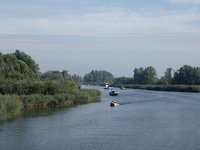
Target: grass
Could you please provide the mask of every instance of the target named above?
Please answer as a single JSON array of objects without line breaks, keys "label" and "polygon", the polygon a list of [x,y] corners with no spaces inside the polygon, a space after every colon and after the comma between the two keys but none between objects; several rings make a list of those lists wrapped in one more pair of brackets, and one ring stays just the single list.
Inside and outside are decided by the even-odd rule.
[{"label": "grass", "polygon": [[20,101],[20,97],[15,95],[0,95],[0,121],[1,121],[12,118],[20,114],[24,107],[24,106],[21,100]]},{"label": "grass", "polygon": [[55,94],[42,94],[38,93],[26,95],[27,94],[17,95],[6,94],[4,95],[0,95],[0,121],[4,121],[15,117],[20,115],[25,109],[31,108],[35,109],[40,108],[60,106],[69,106],[75,104],[79,104],[91,102],[98,101],[100,97],[100,92],[96,90],[80,89],[79,90],[78,88],[73,90]]},{"label": "grass", "polygon": [[194,85],[141,85],[135,84],[132,84],[124,86],[127,88],[140,89],[150,90],[159,91],[169,91],[184,92],[194,92],[199,93],[200,91],[200,86]]}]

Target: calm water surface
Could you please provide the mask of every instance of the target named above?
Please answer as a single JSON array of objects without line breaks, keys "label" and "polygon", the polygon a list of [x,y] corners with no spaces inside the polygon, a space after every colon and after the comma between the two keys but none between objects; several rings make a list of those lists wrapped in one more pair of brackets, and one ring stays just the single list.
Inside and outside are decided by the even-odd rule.
[{"label": "calm water surface", "polygon": [[[75,107],[56,110],[40,110],[28,114],[30,117],[21,118],[17,120],[0,123],[0,150],[200,150],[200,94],[190,93],[162,92],[139,90],[122,90],[119,96],[115,97],[111,97],[108,95],[108,91],[98,87],[98,88],[102,90],[102,97],[100,102],[96,103],[81,105]],[[120,105],[116,107],[112,108],[109,106],[110,102],[115,99],[118,101]]]}]

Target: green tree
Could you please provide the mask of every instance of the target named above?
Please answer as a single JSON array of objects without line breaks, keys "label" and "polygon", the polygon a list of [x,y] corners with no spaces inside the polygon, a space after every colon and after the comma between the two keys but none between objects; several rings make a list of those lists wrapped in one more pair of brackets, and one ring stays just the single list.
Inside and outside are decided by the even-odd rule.
[{"label": "green tree", "polygon": [[64,70],[60,73],[62,73],[63,79],[66,79],[64,80],[69,79],[70,79],[70,75],[67,70]]},{"label": "green tree", "polygon": [[4,73],[5,78],[18,79],[20,78],[20,74],[19,70],[20,68],[16,57],[12,54],[7,54],[5,55],[4,56],[4,60],[5,64]]},{"label": "green tree", "polygon": [[71,76],[71,79],[77,83],[81,83],[82,81],[82,77],[78,75],[75,74]]},{"label": "green tree", "polygon": [[41,75],[41,79],[44,80],[64,80],[64,75],[65,77],[64,73],[57,71],[48,71],[46,72]]},{"label": "green tree", "polygon": [[188,65],[184,65],[184,66],[179,69],[179,70],[174,73],[174,77],[173,82],[176,84],[186,84],[195,85],[200,84],[200,68],[196,67],[193,67]]},{"label": "green tree", "polygon": [[134,80],[136,84],[154,84],[156,80],[156,76],[157,76],[155,68],[152,66],[150,66],[146,68],[145,69],[141,67],[139,68],[135,68],[134,71]]},{"label": "green tree", "polygon": [[2,55],[4,54],[0,53],[0,68],[1,78],[10,79],[38,79],[39,75],[39,71],[38,73],[39,68],[37,64],[35,62],[31,57],[24,53],[19,51],[20,50],[16,50],[16,52],[14,53]]},{"label": "green tree", "polygon": [[155,83],[157,74],[156,73],[156,69],[152,66],[148,66],[150,67],[145,68],[144,73],[144,83],[147,84],[154,84]]},{"label": "green tree", "polygon": [[165,72],[166,85],[167,84],[171,84],[172,82],[173,77],[172,74],[173,69],[171,68],[167,68]]},{"label": "green tree", "polygon": [[4,78],[4,69],[5,65],[3,57],[3,55],[0,51],[0,78]]},{"label": "green tree", "polygon": [[125,76],[121,77],[114,78],[113,84],[116,85],[121,85],[122,86],[126,84],[131,84],[135,83],[134,80],[134,78],[132,77],[123,77]]},{"label": "green tree", "polygon": [[[14,54],[19,61],[18,63],[22,64],[21,65],[21,67],[20,65],[22,73],[26,73],[27,75],[28,76],[33,79],[38,78],[39,78],[39,67],[37,63],[36,65],[36,62],[28,55],[23,52],[21,52],[18,50],[16,50]],[[29,70],[27,69],[28,67],[29,69]]]},{"label": "green tree", "polygon": [[168,85],[172,84],[173,77],[172,74],[173,69],[171,68],[167,68],[165,71],[164,76],[163,76],[159,79],[158,84]]},{"label": "green tree", "polygon": [[113,82],[114,77],[111,73],[104,70],[99,70],[101,71],[96,70],[92,70],[91,72],[85,75],[83,79],[84,81],[84,82],[92,84],[94,83],[97,84],[102,84],[106,82],[111,83]]},{"label": "green tree", "polygon": [[134,80],[136,84],[144,84],[144,68],[140,67],[141,68],[135,68],[134,71]]}]

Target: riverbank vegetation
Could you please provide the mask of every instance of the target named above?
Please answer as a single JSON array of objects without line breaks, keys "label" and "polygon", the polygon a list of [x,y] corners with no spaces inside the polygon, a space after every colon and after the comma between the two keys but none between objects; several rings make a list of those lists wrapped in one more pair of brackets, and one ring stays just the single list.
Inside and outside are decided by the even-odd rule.
[{"label": "riverbank vegetation", "polygon": [[99,100],[100,94],[100,92],[96,90],[91,90],[83,89],[85,90],[78,89],[74,89],[69,91],[63,92],[53,93],[46,94],[38,93],[32,93],[27,95],[25,94],[17,95],[19,94],[10,94],[0,95],[0,121],[1,121],[15,117],[21,114],[23,110],[28,109],[32,109],[48,107],[65,106],[70,106],[70,105],[86,103],[93,102]]},{"label": "riverbank vegetation", "polygon": [[[167,68],[164,73],[164,75],[159,78],[157,76],[156,69],[152,66],[147,67],[145,68],[141,67],[139,68],[135,68],[133,71],[133,77],[128,77],[122,76],[124,77],[110,78],[103,78],[105,79],[99,78],[96,74],[92,74],[90,73],[91,78],[94,79],[98,78],[99,79],[103,79],[98,81],[102,84],[98,85],[104,84],[109,82],[110,86],[120,87],[122,86],[127,88],[142,89],[150,90],[163,91],[169,91],[190,92],[200,92],[200,67],[194,67],[187,65],[185,65],[176,71],[175,72],[173,68]],[[83,80],[88,83],[87,80]],[[90,84],[92,84],[91,81]]]},{"label": "riverbank vegetation", "polygon": [[16,52],[11,54],[5,54],[0,53],[0,121],[6,120],[20,115],[25,109],[33,108],[32,109],[47,107],[63,106],[67,106],[75,104],[79,104],[97,101],[100,97],[100,92],[96,90],[82,89],[80,87],[73,79],[73,77],[79,78],[76,76],[72,76],[66,71],[59,72],[57,71],[49,71],[45,73],[39,73],[39,67],[36,63],[31,57],[24,53],[16,50]]},{"label": "riverbank vegetation", "polygon": [[200,86],[188,85],[144,85],[132,84],[128,85],[128,83],[125,87],[127,88],[138,89],[150,90],[159,91],[169,91],[184,92],[200,92]]},{"label": "riverbank vegetation", "polygon": [[200,67],[194,67],[187,65],[185,65],[176,71],[175,72],[173,68],[167,68],[164,73],[164,75],[159,78],[157,76],[156,70],[155,68],[151,66],[146,68],[141,67],[139,68],[135,68],[133,72],[134,72],[134,74],[132,78],[121,77],[119,78],[115,78],[112,85],[120,87],[122,85],[128,88],[141,89],[151,90],[162,91],[168,91],[189,92],[200,92]]},{"label": "riverbank vegetation", "polygon": [[107,83],[112,83],[113,79],[114,81],[114,77],[110,72],[103,70],[98,70],[100,71],[96,70],[92,70],[91,72],[86,74],[83,79],[84,82],[88,84],[99,85],[103,85]]},{"label": "riverbank vegetation", "polygon": [[39,72],[39,65],[28,55],[23,52],[17,50],[13,53],[9,54],[2,54],[0,51],[0,121],[8,119],[18,115],[26,109],[30,108],[47,107],[63,106],[97,101],[100,96],[100,92],[96,90],[81,89],[79,84],[84,84],[103,85],[108,84],[112,86],[140,89],[163,91],[171,91],[194,92],[200,92],[200,67],[193,67],[186,64],[176,71],[172,68],[167,68],[163,75],[159,79],[157,76],[156,70],[153,66],[136,68],[133,71],[133,77],[114,77],[110,72],[103,70],[93,70],[85,75],[83,78],[75,74],[71,76],[67,70],[59,71],[47,71],[43,73]]}]

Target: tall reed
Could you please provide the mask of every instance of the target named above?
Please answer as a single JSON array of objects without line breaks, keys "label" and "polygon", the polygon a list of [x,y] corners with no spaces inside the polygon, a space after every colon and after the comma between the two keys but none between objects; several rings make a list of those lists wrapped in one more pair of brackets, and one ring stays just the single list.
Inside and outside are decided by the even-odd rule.
[{"label": "tall reed", "polygon": [[16,95],[0,95],[0,121],[4,120],[9,119],[20,114],[24,107],[24,106],[21,100],[20,101],[20,97]]}]

